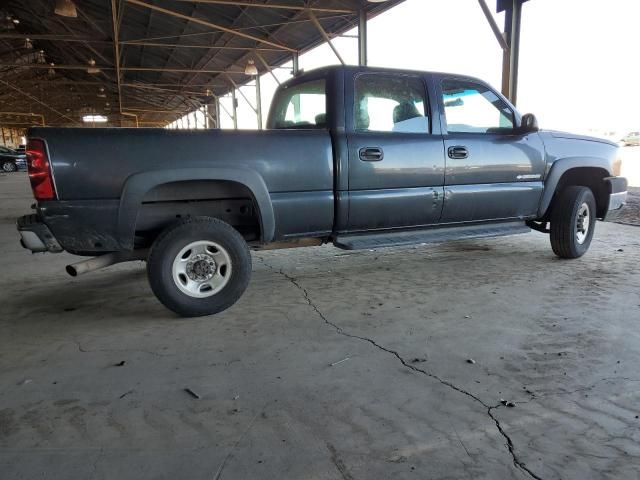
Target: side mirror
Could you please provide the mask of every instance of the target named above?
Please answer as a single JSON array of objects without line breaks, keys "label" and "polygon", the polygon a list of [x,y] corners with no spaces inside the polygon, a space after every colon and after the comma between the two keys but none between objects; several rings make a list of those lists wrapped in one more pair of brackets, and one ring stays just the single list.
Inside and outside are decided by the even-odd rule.
[{"label": "side mirror", "polygon": [[534,114],[528,113],[522,116],[520,128],[520,132],[525,133],[534,133],[539,131],[538,121]]}]

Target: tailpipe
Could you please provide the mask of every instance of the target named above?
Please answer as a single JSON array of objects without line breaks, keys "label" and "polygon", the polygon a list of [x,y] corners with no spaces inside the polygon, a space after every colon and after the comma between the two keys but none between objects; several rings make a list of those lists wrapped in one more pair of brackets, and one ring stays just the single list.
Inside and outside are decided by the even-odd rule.
[{"label": "tailpipe", "polygon": [[65,267],[66,271],[69,275],[74,277],[93,271],[119,263],[137,260],[146,260],[148,253],[148,249],[137,250],[124,252],[115,252],[102,255],[69,265]]}]

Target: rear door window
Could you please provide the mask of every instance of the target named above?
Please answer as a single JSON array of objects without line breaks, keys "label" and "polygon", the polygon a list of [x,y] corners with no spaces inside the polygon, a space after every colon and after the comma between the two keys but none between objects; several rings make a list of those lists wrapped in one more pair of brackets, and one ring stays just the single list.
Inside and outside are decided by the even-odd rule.
[{"label": "rear door window", "polygon": [[416,76],[371,73],[357,76],[355,82],[355,130],[360,131],[368,131],[398,133],[430,133],[430,123],[427,111],[427,101],[425,95],[425,85],[422,79]]}]

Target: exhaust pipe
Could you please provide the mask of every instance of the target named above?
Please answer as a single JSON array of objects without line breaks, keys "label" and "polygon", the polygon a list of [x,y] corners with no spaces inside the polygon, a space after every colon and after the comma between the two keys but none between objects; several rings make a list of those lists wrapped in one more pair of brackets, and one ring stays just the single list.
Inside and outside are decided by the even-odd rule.
[{"label": "exhaust pipe", "polygon": [[146,260],[148,253],[148,249],[142,249],[129,252],[115,252],[102,255],[95,257],[76,263],[65,266],[66,271],[69,275],[74,277],[93,271],[119,263],[137,260]]}]

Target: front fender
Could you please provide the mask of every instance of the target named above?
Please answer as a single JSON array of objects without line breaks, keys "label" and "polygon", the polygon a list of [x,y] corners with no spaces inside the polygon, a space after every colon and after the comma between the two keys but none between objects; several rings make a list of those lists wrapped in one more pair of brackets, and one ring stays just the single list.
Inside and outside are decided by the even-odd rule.
[{"label": "front fender", "polygon": [[240,167],[213,167],[209,168],[195,168],[173,169],[150,171],[134,174],[126,179],[120,199],[117,231],[122,249],[132,250],[134,246],[135,227],[138,214],[145,194],[155,187],[163,184],[183,181],[198,180],[220,180],[236,182],[243,185],[251,191],[258,210],[262,235],[262,242],[267,243],[273,240],[275,232],[275,218],[272,204],[267,187],[262,177],[256,171]]},{"label": "front fender", "polygon": [[599,168],[605,170],[608,176],[613,176],[612,168],[609,162],[604,158],[580,156],[578,157],[568,157],[555,160],[546,176],[544,189],[539,206],[538,213],[538,218],[542,218],[546,214],[554,196],[559,183],[563,175],[570,170],[576,168]]}]

